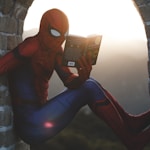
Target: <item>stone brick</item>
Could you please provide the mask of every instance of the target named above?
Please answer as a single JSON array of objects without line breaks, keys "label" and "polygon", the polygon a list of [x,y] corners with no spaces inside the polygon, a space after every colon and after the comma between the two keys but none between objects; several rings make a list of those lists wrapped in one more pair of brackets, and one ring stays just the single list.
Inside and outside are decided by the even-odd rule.
[{"label": "stone brick", "polygon": [[13,36],[7,36],[7,49],[10,50],[11,50],[17,46],[18,42],[17,38],[14,34]]},{"label": "stone brick", "polygon": [[2,32],[12,34],[17,32],[17,23],[15,19],[14,18],[6,17],[0,17],[0,32]]},{"label": "stone brick", "polygon": [[135,2],[138,6],[142,4],[143,4],[143,0],[134,0]]},{"label": "stone brick", "polygon": [[28,9],[24,7],[19,3],[16,3],[13,11],[13,14],[12,14],[15,18],[23,20],[25,19],[27,12]]},{"label": "stone brick", "polygon": [[3,98],[7,96],[8,96],[8,88],[6,86],[2,85],[0,87],[0,99],[2,97]]},{"label": "stone brick", "polygon": [[8,14],[12,9],[14,2],[13,0],[1,0],[0,3],[0,7],[1,5],[0,10],[1,10],[3,14]]},{"label": "stone brick", "polygon": [[0,105],[6,105],[6,104],[10,106],[11,106],[12,103],[11,100],[10,96],[8,96],[4,97],[0,96]]},{"label": "stone brick", "polygon": [[23,0],[15,0],[20,3],[24,6],[28,8],[30,5],[31,7],[31,5],[34,0],[25,0],[27,1]]},{"label": "stone brick", "polygon": [[[0,57],[4,55],[8,50],[12,49],[22,41],[23,25],[26,14],[29,6],[32,4],[33,0],[0,0]],[[16,134],[12,127],[13,120],[12,113],[13,115],[11,104],[7,81],[6,77],[1,76],[0,79],[0,149],[4,147],[4,149],[10,149],[12,150],[13,146],[15,150],[29,150],[30,148],[28,145],[20,141],[20,140]]]},{"label": "stone brick", "polygon": [[7,105],[5,104],[10,105],[11,105],[11,101],[9,92],[8,85],[7,77],[4,75],[2,76],[1,74],[0,79],[0,105]]},{"label": "stone brick", "polygon": [[[148,68],[148,70],[150,73],[150,61],[148,61],[148,66],[147,64]],[[150,74],[149,74],[149,78],[150,78]],[[149,83],[150,85],[150,81],[149,79]]]},{"label": "stone brick", "polygon": [[150,38],[148,38],[148,42],[147,43],[149,51],[150,49]]},{"label": "stone brick", "polygon": [[2,107],[1,105],[0,110],[0,126],[10,126],[12,123],[12,118],[13,114],[12,116],[12,111],[11,107],[6,106],[8,107],[4,106]]},{"label": "stone brick", "polygon": [[0,146],[3,146],[5,142],[4,136],[5,138],[5,132],[0,132]]},{"label": "stone brick", "polygon": [[7,50],[11,50],[15,48],[22,40],[22,36],[17,36],[13,35],[15,36],[7,36]]},{"label": "stone brick", "polygon": [[5,141],[5,146],[7,147],[15,143],[17,139],[17,135],[15,134],[14,130],[10,130],[6,132]]},{"label": "stone brick", "polygon": [[26,4],[28,7],[32,5],[30,4],[32,4],[34,0],[26,0]]},{"label": "stone brick", "polygon": [[7,52],[6,50],[2,49],[0,49],[0,57],[4,56]]},{"label": "stone brick", "polygon": [[20,35],[21,35],[22,38],[23,30],[24,21],[20,20],[18,22],[18,30],[17,34]]},{"label": "stone brick", "polygon": [[1,13],[4,6],[4,0],[0,0],[0,11]]},{"label": "stone brick", "polygon": [[0,87],[2,85],[6,85],[7,87],[8,83],[7,78],[5,75],[1,75],[0,78]]},{"label": "stone brick", "polygon": [[150,2],[150,0],[134,0],[137,5],[139,6],[144,5],[148,5]]},{"label": "stone brick", "polygon": [[5,132],[0,132],[0,145],[5,147],[9,147],[9,146],[14,144],[16,142],[17,138],[17,137],[13,130],[9,130]]},{"label": "stone brick", "polygon": [[147,22],[145,21],[150,21],[150,6],[148,4],[147,6],[139,7],[139,10],[144,21]]},{"label": "stone brick", "polygon": [[0,33],[0,49],[6,50],[7,48],[7,37],[5,35],[1,35]]},{"label": "stone brick", "polygon": [[30,148],[31,147],[22,141],[21,141],[19,142],[15,145],[15,150],[29,150]]},{"label": "stone brick", "polygon": [[0,77],[0,84],[1,82],[0,87],[0,105],[7,105],[5,104],[10,105],[11,103],[11,101],[8,89],[7,82],[3,77]]},{"label": "stone brick", "polygon": [[148,39],[149,38],[150,40],[150,24],[149,26],[145,26],[146,34]]},{"label": "stone brick", "polygon": [[21,43],[23,38],[22,39],[22,34],[17,36],[16,35],[17,40],[17,44]]}]

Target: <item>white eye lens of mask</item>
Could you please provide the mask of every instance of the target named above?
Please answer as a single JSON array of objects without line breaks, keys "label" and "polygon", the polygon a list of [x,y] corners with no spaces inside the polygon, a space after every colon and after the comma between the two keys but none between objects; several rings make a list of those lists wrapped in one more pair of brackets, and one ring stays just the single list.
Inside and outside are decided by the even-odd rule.
[{"label": "white eye lens of mask", "polygon": [[50,29],[50,32],[52,36],[57,37],[61,36],[60,32],[58,32],[58,31],[54,29]]}]

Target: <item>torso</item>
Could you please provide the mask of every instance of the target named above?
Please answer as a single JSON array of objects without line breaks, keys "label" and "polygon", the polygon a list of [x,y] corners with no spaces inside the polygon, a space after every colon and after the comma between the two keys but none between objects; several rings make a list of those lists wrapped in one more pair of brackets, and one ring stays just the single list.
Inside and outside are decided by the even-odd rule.
[{"label": "torso", "polygon": [[36,51],[32,57],[27,60],[25,64],[21,65],[21,66],[11,73],[10,78],[10,88],[12,95],[13,100],[17,99],[30,101],[32,100],[37,101],[41,103],[43,103],[47,100],[48,92],[48,82],[53,72],[55,63],[56,53],[52,52],[45,51],[40,48],[40,46],[36,46]]}]

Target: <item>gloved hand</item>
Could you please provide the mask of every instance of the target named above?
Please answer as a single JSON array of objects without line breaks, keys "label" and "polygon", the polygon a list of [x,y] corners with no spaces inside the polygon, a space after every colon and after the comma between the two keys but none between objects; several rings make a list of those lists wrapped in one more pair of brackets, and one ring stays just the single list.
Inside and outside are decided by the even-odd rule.
[{"label": "gloved hand", "polygon": [[86,57],[84,56],[81,57],[78,61],[79,67],[77,67],[78,75],[79,75],[79,79],[83,82],[87,80],[90,76],[90,75],[92,68],[92,64],[91,66],[92,62],[91,64],[92,60],[91,62],[91,56],[89,52]]}]

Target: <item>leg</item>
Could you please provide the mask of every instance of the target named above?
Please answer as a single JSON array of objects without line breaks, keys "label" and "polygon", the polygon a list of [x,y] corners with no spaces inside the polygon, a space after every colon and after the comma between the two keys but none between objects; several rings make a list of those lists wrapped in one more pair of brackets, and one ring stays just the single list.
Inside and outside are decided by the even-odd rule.
[{"label": "leg", "polygon": [[136,134],[127,129],[124,121],[121,117],[117,110],[116,109],[113,104],[108,102],[107,99],[102,101],[97,101],[94,106],[91,107],[92,111],[100,118],[104,120],[112,129],[117,136],[118,134],[118,136],[122,142],[127,148],[129,150],[143,150],[144,146],[149,142],[150,138],[150,129],[148,129],[145,131],[137,133]]},{"label": "leg", "polygon": [[[89,105],[92,110],[95,114],[106,122],[114,131],[119,137],[129,150],[134,150],[132,149],[140,150],[149,142],[150,138],[150,129],[147,130],[143,132],[139,132],[135,133],[131,132],[132,131],[128,129],[124,120],[120,114],[116,107],[108,98],[105,92],[101,88],[97,82],[93,81],[89,83],[88,82],[89,92],[90,90],[93,94],[93,98],[92,101],[89,102]],[[101,95],[101,99],[97,99],[99,94]]]},{"label": "leg", "polygon": [[132,132],[136,132],[134,133],[141,131],[145,128],[150,124],[150,111],[143,113],[139,115],[132,115],[127,113],[116,100],[108,91],[101,86],[100,86],[102,90],[103,90],[105,94],[108,98],[114,105],[123,119],[128,129],[132,131]]},{"label": "leg", "polygon": [[38,108],[31,106],[25,106],[17,108],[16,112],[15,113],[21,115],[17,117],[16,117],[15,121],[17,125],[17,129],[20,136],[23,140],[29,144],[34,145],[38,143],[42,143],[48,139],[52,138],[54,136],[58,133],[64,128],[68,125],[80,108],[86,104],[87,104],[88,98],[89,97],[85,89],[81,87],[82,88],[80,88],[76,90],[67,90],[54,98],[51,100],[46,104],[40,108]]},{"label": "leg", "polygon": [[[115,106],[108,98],[105,94],[104,90],[101,89],[99,85],[95,80],[89,79],[77,90],[69,90],[57,96],[52,100],[47,103],[46,105],[41,108],[35,108],[27,111],[27,108],[25,108],[25,113],[24,119],[22,119],[22,115],[18,120],[22,122],[17,123],[20,124],[18,128],[24,140],[29,143],[34,143],[41,142],[53,137],[65,127],[72,120],[74,116],[80,108],[84,105],[88,103],[93,112],[95,113],[109,125],[119,137],[129,150],[134,150],[132,149],[141,150],[144,146],[150,139],[150,128],[143,132],[134,133],[129,130],[126,126],[124,121],[118,110],[117,110]],[[20,107],[20,112],[24,110]]]}]

